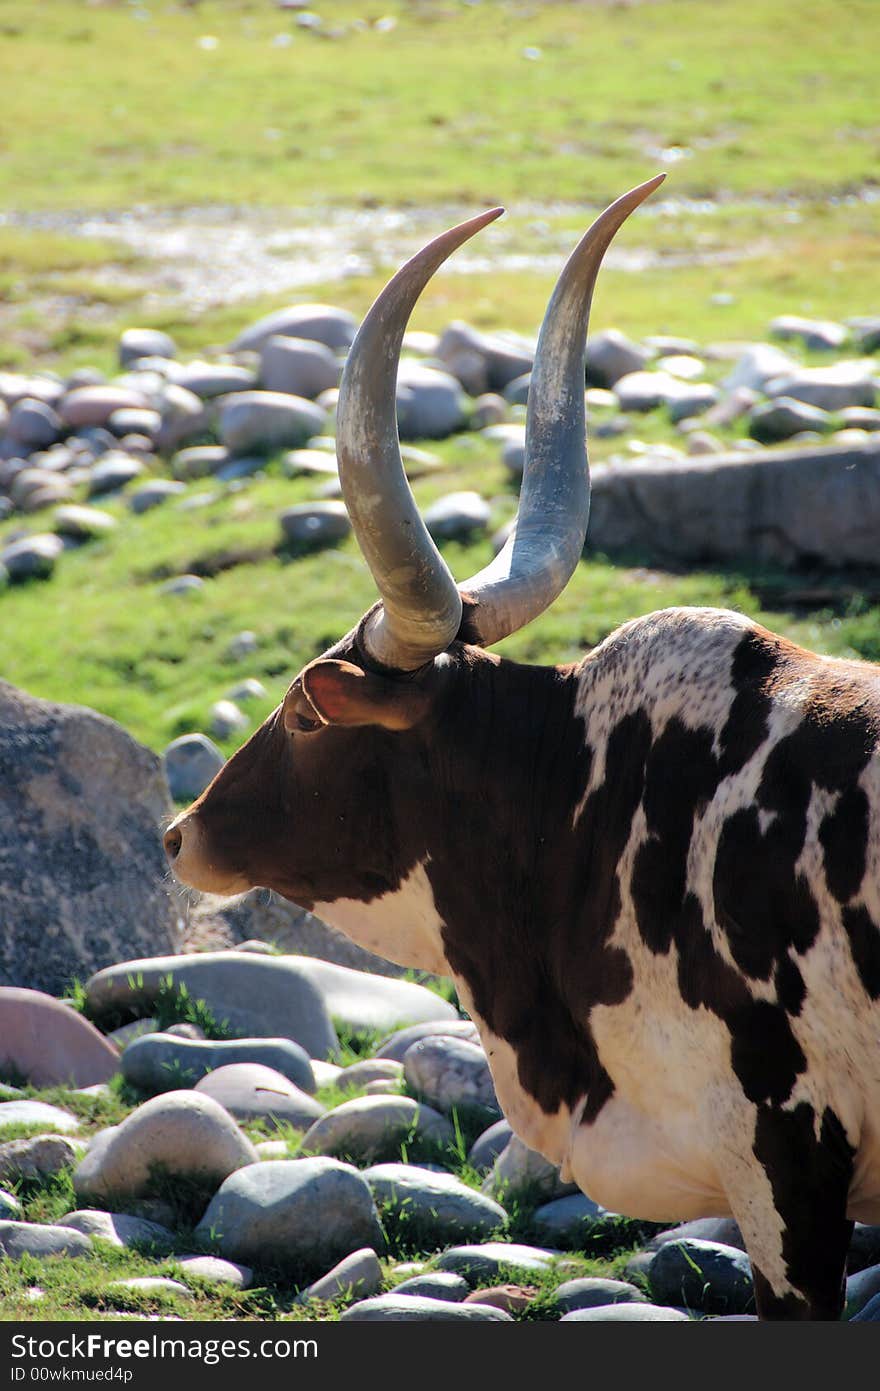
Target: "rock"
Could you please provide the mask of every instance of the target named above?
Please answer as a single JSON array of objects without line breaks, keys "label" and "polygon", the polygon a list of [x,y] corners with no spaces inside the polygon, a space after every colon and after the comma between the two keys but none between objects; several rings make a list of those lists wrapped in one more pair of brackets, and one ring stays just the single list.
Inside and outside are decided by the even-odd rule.
[{"label": "rock", "polygon": [[0,1182],[15,1182],[21,1179],[41,1179],[57,1173],[76,1162],[77,1150],[71,1141],[62,1135],[45,1134],[0,1143]]},{"label": "rock", "polygon": [[305,474],[316,474],[338,478],[336,457],[327,451],[311,448],[304,448],[290,451],[283,456],[281,463],[283,473],[288,477],[296,477]]},{"label": "rock", "polygon": [[67,536],[77,540],[86,540],[104,536],[116,529],[118,524],[116,518],[106,512],[96,508],[75,505],[57,507],[54,518],[54,527],[56,532],[63,536]]},{"label": "rock", "polygon": [[770,444],[790,439],[805,430],[828,432],[833,423],[827,413],[785,395],[780,395],[775,399],[754,407],[749,418],[749,435],[761,444]]},{"label": "rock", "polygon": [[176,367],[174,374],[175,383],[205,401],[229,394],[254,389],[257,384],[256,372],[247,367],[229,363],[211,363],[200,361],[193,361]]},{"label": "rock", "polygon": [[13,1194],[6,1191],[0,1188],[0,1220],[19,1220],[23,1219],[23,1209],[21,1203]]},{"label": "rock", "polygon": [[465,1305],[477,1304],[501,1309],[511,1314],[523,1311],[532,1303],[537,1293],[537,1287],[524,1288],[513,1283],[485,1288],[480,1288],[469,1293],[463,1301]]},{"label": "rock", "polygon": [[865,1308],[871,1300],[880,1294],[880,1265],[869,1267],[849,1276],[846,1282],[846,1298],[843,1318],[851,1319]]},{"label": "rock", "polygon": [[502,1118],[487,1128],[473,1143],[468,1153],[467,1159],[471,1167],[482,1173],[488,1172],[493,1166],[496,1158],[506,1147],[513,1133],[508,1121]]},{"label": "rock", "polygon": [[556,1248],[568,1250],[582,1250],[590,1248],[593,1239],[602,1228],[607,1226],[605,1209],[582,1193],[574,1193],[556,1199],[537,1208],[532,1217],[534,1233],[539,1239]]},{"label": "rock", "polygon": [[226,698],[237,703],[246,703],[253,700],[259,701],[268,698],[268,693],[264,685],[258,680],[254,678],[248,678],[238,683],[227,692]]},{"label": "rock", "polygon": [[[847,1266],[850,1273],[855,1272],[876,1264],[880,1264],[880,1226],[865,1224],[855,1222],[849,1248]],[[738,1244],[732,1241],[728,1244]]]},{"label": "rock", "polygon": [[0,949],[0,982],[60,993],[74,976],[84,977],[103,965],[145,948],[173,950],[181,930],[177,908],[169,894],[160,827],[172,811],[158,760],[114,722],[82,707],[61,705],[35,699],[0,680],[0,760],[5,770],[0,802],[0,859],[16,868],[3,887],[4,931]]},{"label": "rock", "polygon": [[405,1077],[410,1089],[440,1111],[447,1112],[457,1108],[475,1108],[500,1117],[500,1111],[487,1059],[482,1047],[462,1039],[437,1037],[428,1037],[413,1043],[404,1056],[403,1063]]},{"label": "rock", "polygon": [[63,396],[58,407],[62,422],[74,430],[97,426],[104,426],[116,411],[122,409],[141,409],[150,407],[150,402],[141,392],[107,384],[79,386]]},{"label": "rock", "polygon": [[120,452],[109,451],[92,468],[90,472],[87,493],[89,497],[115,492],[125,487],[144,473],[144,463],[138,459]]},{"label": "rock", "polygon": [[426,508],[422,518],[430,534],[436,539],[466,539],[476,531],[483,531],[488,524],[490,516],[490,506],[476,491],[461,491],[444,496]]},{"label": "rock", "polygon": [[548,1199],[578,1194],[576,1185],[562,1181],[558,1167],[553,1165],[536,1151],[532,1150],[513,1133],[508,1143],[495,1160],[491,1173],[484,1182],[484,1189],[502,1201],[508,1201],[515,1196],[525,1192],[531,1195],[541,1193]]},{"label": "rock", "polygon": [[4,438],[27,453],[49,447],[59,439],[64,427],[61,419],[55,410],[44,401],[25,398],[15,403],[10,410]]},{"label": "rock", "polygon": [[109,1282],[105,1288],[106,1294],[119,1298],[129,1294],[151,1298],[167,1296],[177,1296],[189,1299],[193,1297],[192,1292],[183,1283],[167,1277],[151,1276],[138,1276]]},{"label": "rock", "polygon": [[340,1070],[335,1080],[340,1089],[353,1089],[363,1087],[378,1080],[389,1081],[395,1084],[402,1084],[404,1072],[402,1064],[388,1059],[371,1058],[360,1061]]},{"label": "rock", "polygon": [[153,1094],[176,1088],[194,1086],[208,1074],[239,1064],[255,1064],[278,1073],[304,1091],[310,1093],[317,1087],[308,1053],[287,1037],[195,1041],[171,1036],[167,1031],[149,1034],[133,1042],[126,1048],[121,1060],[121,1070],[127,1081],[141,1090]]},{"label": "rock", "polygon": [[512,1321],[510,1315],[504,1311],[487,1305],[458,1303],[416,1295],[400,1295],[396,1292],[362,1301],[349,1307],[340,1316],[340,1321]]},{"label": "rock", "polygon": [[165,502],[171,497],[178,496],[185,491],[183,483],[165,479],[153,479],[127,495],[127,504],[130,510],[137,516]]},{"label": "rock", "polygon": [[161,453],[170,454],[184,444],[208,433],[213,427],[213,418],[198,395],[179,384],[167,383],[163,386],[159,402],[161,409],[161,424],[155,436],[156,446]]},{"label": "rock", "polygon": [[640,412],[646,412],[664,405],[678,393],[680,384],[672,377],[660,371],[640,370],[623,375],[615,385],[614,391],[619,409]]},{"label": "rock", "polygon": [[676,423],[702,415],[719,402],[719,394],[718,389],[707,383],[688,383],[681,385],[678,392],[669,399],[668,408],[671,421]]},{"label": "rock", "polygon": [[134,438],[145,442],[146,452],[152,452],[153,443],[161,428],[162,418],[158,411],[147,408],[126,408],[113,412],[108,421],[108,429],[120,439],[120,447],[126,449],[125,441]]},{"label": "rock", "polygon": [[693,431],[688,436],[687,454],[692,457],[702,457],[724,453],[724,447],[716,437],[705,431]]},{"label": "rock", "polygon": [[195,1277],[212,1285],[230,1285],[237,1289],[246,1289],[251,1286],[253,1278],[253,1270],[249,1267],[213,1256],[194,1254],[175,1257],[175,1263],[185,1277]]},{"label": "rock", "polygon": [[119,363],[123,367],[138,359],[147,357],[170,358],[176,357],[177,349],[173,339],[167,334],[157,329],[132,328],[124,331],[119,339],[118,350]]},{"label": "rock", "polygon": [[335,543],[347,537],[352,529],[345,504],[340,501],[325,501],[294,505],[281,513],[279,519],[284,541],[296,545],[318,546]]},{"label": "rock", "polygon": [[814,445],[743,454],[737,451],[709,458],[659,464],[644,459],[593,467],[590,546],[609,555],[637,551],[656,564],[743,561],[777,565],[877,566],[876,536],[880,533],[880,449],[874,441],[854,446]]},{"label": "rock", "polygon": [[657,1252],[650,1266],[649,1279],[653,1297],[659,1303],[671,1303],[713,1314],[754,1312],[754,1293],[750,1263],[745,1252],[717,1243],[690,1238],[664,1244]]},{"label": "rock", "polygon": [[0,1070],[13,1071],[33,1087],[71,1086],[82,1087],[109,1080],[119,1069],[119,1056],[115,1048],[81,1015],[46,993],[17,987],[0,987]]},{"label": "rock", "polygon": [[161,585],[158,592],[162,595],[175,596],[200,591],[205,587],[205,581],[199,576],[187,574],[177,576]]},{"label": "rock", "polygon": [[842,325],[831,321],[816,320],[790,314],[776,317],[771,321],[770,331],[773,336],[784,341],[800,340],[804,347],[812,351],[834,350],[840,348],[847,340],[849,336],[848,330]]},{"label": "rock", "polygon": [[739,1226],[733,1218],[706,1218],[691,1220],[657,1233],[646,1242],[645,1249],[650,1253],[671,1242],[694,1238],[733,1247],[742,1251],[746,1249]]},{"label": "rock", "polygon": [[643,370],[651,358],[651,352],[630,340],[617,330],[611,329],[590,335],[586,347],[586,379],[592,385],[611,388],[623,377]]},{"label": "rock", "polygon": [[507,1214],[500,1205],[464,1184],[450,1174],[423,1168],[411,1163],[388,1162],[367,1168],[364,1173],[386,1228],[393,1224],[401,1241],[421,1249],[441,1247],[451,1241],[481,1241],[507,1225]]},{"label": "rock", "polygon": [[87,1236],[62,1226],[12,1221],[0,1221],[0,1254],[9,1260],[19,1260],[26,1255],[42,1259],[51,1256],[89,1256],[92,1252],[92,1244]]},{"label": "rock", "polygon": [[234,702],[228,699],[221,699],[212,705],[209,716],[209,729],[214,738],[225,740],[248,728],[250,724],[250,720],[238,707]]},{"label": "rock", "polygon": [[449,1145],[454,1137],[453,1127],[440,1113],[407,1097],[363,1096],[338,1105],[315,1122],[305,1134],[301,1152],[334,1156],[360,1163],[373,1163],[400,1158],[402,1145],[415,1149],[427,1142],[438,1145]]},{"label": "rock", "polygon": [[[321,994],[329,1014],[355,1032],[392,1029],[405,1021],[439,1023],[458,1022],[458,1013],[454,1006],[433,991],[413,982],[368,974],[363,971],[319,959],[301,957],[280,959],[281,969],[311,982]],[[313,1049],[312,1056],[319,1056]]]},{"label": "rock", "polygon": [[659,1306],[648,1303],[620,1302],[596,1307],[578,1309],[563,1315],[560,1321],[631,1322],[689,1321],[689,1315],[676,1308]]},{"label": "rock", "polygon": [[383,1278],[381,1266],[375,1251],[368,1246],[348,1255],[323,1276],[302,1290],[297,1298],[296,1303],[306,1303],[310,1301],[329,1301],[342,1298],[367,1298],[380,1290]]},{"label": "rock", "polygon": [[283,448],[298,448],[322,429],[326,418],[324,410],[314,403],[298,396],[269,391],[252,391],[231,394],[223,399],[220,409],[220,434],[222,442],[233,455],[260,454]]},{"label": "rock", "polygon": [[523,426],[515,427],[518,432],[516,436],[512,435],[505,440],[502,446],[501,461],[510,476],[515,479],[521,479],[523,474],[525,462],[525,430]]},{"label": "rock", "polygon": [[874,379],[875,365],[866,361],[840,362],[831,367],[810,369],[803,368],[775,377],[764,386],[770,397],[792,399],[822,411],[834,412],[849,407],[874,407],[877,391]]},{"label": "rock", "polygon": [[225,655],[228,660],[236,662],[241,660],[257,651],[258,645],[257,635],[248,629],[235,635],[228,644]]},{"label": "rock", "polygon": [[36,578],[45,579],[53,573],[56,561],[64,548],[61,538],[53,534],[33,534],[21,538],[6,545],[0,552],[0,563],[11,581],[18,581]]},{"label": "rock", "polygon": [[225,1022],[231,1034],[239,1037],[290,1038],[302,1045],[310,1057],[325,1057],[337,1050],[338,1043],[320,987],[314,983],[308,969],[313,963],[292,958],[262,956],[232,951],[158,957],[118,964],[92,976],[85,988],[90,1011],[95,1016],[120,1010],[148,1012],[155,1004],[162,982],[169,978],[176,989],[185,986],[191,998],[204,1001],[218,1022]]},{"label": "rock", "polygon": [[94,1209],[73,1211],[58,1219],[57,1225],[79,1231],[90,1238],[97,1237],[118,1248],[166,1247],[173,1243],[174,1235],[171,1230],[159,1224],[126,1214],[113,1213]]},{"label": "rock", "polygon": [[467,1281],[462,1277],[449,1272],[425,1272],[410,1277],[395,1286],[393,1291],[394,1295],[423,1296],[435,1299],[443,1299],[455,1303],[463,1302],[470,1289]]},{"label": "rock", "polygon": [[260,362],[260,381],[264,389],[314,400],[324,391],[337,388],[339,379],[339,364],[333,352],[323,344],[310,340],[288,336],[273,335],[262,343]]},{"label": "rock", "polygon": [[236,337],[233,347],[236,351],[249,350],[259,351],[270,337],[277,335],[320,342],[332,350],[349,349],[357,329],[357,321],[348,311],[321,304],[298,304],[269,314]]},{"label": "rock", "polygon": [[875,1294],[862,1309],[851,1318],[850,1322],[880,1322],[880,1294]]},{"label": "rock", "polygon": [[504,388],[504,399],[508,404],[527,406],[532,373],[528,372],[515,379]]},{"label": "rock", "polygon": [[557,1306],[563,1314],[579,1309],[584,1309],[623,1303],[648,1303],[647,1298],[640,1290],[630,1283],[613,1279],[593,1277],[572,1279],[558,1286],[554,1296]]},{"label": "rock", "polygon": [[659,353],[658,368],[683,381],[695,382],[705,374],[705,363],[692,353]]},{"label": "rock", "polygon": [[9,485],[9,497],[14,506],[23,511],[37,510],[32,501],[35,495],[48,496],[53,488],[60,489],[62,495],[69,491],[69,485],[65,479],[46,469],[34,467],[23,467],[16,472]]},{"label": "rock", "polygon": [[214,1189],[235,1171],[256,1161],[256,1151],[223,1107],[209,1097],[190,1091],[176,1091],[152,1098],[131,1112],[120,1125],[102,1133],[91,1145],[74,1174],[74,1189],[79,1197],[93,1200],[149,1196],[155,1181],[152,1171],[159,1165],[171,1174]]},{"label": "rock", "polygon": [[224,446],[202,444],[190,446],[180,450],[175,454],[171,462],[171,471],[176,480],[190,481],[216,474],[221,467],[230,460],[229,452]]},{"label": "rock", "polygon": [[389,1059],[402,1062],[408,1049],[418,1040],[429,1037],[441,1037],[460,1038],[473,1043],[479,1043],[479,1035],[476,1027],[471,1020],[456,1018],[453,1011],[451,1017],[428,1020],[399,1029],[380,1041],[374,1052],[374,1057]]},{"label": "rock", "polygon": [[867,353],[875,352],[880,346],[880,316],[857,316],[846,321],[851,330],[860,350]]},{"label": "rock", "polygon": [[158,1021],[154,1018],[147,1017],[133,1021],[107,1033],[105,1038],[122,1053],[130,1044],[142,1036],[159,1032],[160,1027]]},{"label": "rock", "polygon": [[507,416],[507,408],[508,404],[504,397],[495,393],[485,392],[478,395],[474,403],[470,417],[470,427],[474,430],[481,430],[489,426],[503,422]]},{"label": "rock", "polygon": [[465,398],[459,382],[449,374],[415,362],[402,362],[398,371],[397,388],[397,408],[399,433],[402,440],[445,438],[466,426]]},{"label": "rock", "polygon": [[444,363],[455,376],[459,373],[472,390],[471,394],[477,395],[484,391],[501,392],[512,380],[532,370],[534,349],[522,339],[512,335],[484,333],[462,321],[453,321],[444,331],[435,345],[433,356]]},{"label": "rock", "polygon": [[306,1132],[316,1119],[325,1114],[326,1108],[280,1073],[259,1063],[243,1062],[222,1066],[207,1073],[196,1085],[194,1090],[215,1100],[240,1122],[261,1119],[272,1125],[282,1124]]},{"label": "rock", "polygon": [[172,741],[163,751],[163,766],[171,797],[176,801],[189,801],[199,796],[213,779],[226,761],[222,753],[204,734],[186,734]]},{"label": "rock", "polygon": [[745,347],[734,367],[721,384],[728,392],[743,387],[762,392],[769,381],[783,374],[797,370],[798,364],[786,353],[770,344],[758,343]]},{"label": "rock", "polygon": [[382,1253],[386,1246],[366,1180],[351,1166],[325,1157],[263,1162],[244,1168],[225,1181],[213,1198],[196,1229],[198,1236],[214,1240],[223,1256],[261,1266],[293,1266],[301,1278],[309,1281],[326,1272],[329,1266],[365,1246]]},{"label": "rock", "polygon": [[474,1287],[483,1282],[495,1282],[504,1277],[514,1280],[545,1272],[550,1269],[556,1256],[555,1252],[515,1243],[490,1242],[478,1245],[463,1245],[450,1248],[436,1257],[435,1264],[438,1269],[462,1275]]}]

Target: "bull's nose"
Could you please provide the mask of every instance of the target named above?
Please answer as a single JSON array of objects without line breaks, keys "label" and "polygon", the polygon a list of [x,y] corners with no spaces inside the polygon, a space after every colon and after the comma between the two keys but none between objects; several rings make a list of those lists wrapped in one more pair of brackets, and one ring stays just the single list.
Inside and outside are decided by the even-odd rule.
[{"label": "bull's nose", "polygon": [[177,858],[181,850],[183,838],[182,833],[177,825],[172,825],[165,833],[163,840],[165,850],[168,860],[173,863]]}]

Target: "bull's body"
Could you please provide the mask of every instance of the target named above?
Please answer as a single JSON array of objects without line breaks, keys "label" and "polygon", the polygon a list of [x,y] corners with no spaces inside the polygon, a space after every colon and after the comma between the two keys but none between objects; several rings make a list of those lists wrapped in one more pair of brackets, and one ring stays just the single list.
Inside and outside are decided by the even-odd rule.
[{"label": "bull's body", "polygon": [[[428,646],[417,623],[397,633],[397,591],[295,680],[283,703],[166,835],[169,854],[184,881],[222,893],[264,885],[315,911],[363,945],[395,961],[451,975],[482,1036],[502,1107],[514,1130],[603,1205],[631,1215],[667,1221],[730,1213],[739,1221],[753,1263],[758,1309],[763,1317],[839,1317],[851,1220],[880,1221],[880,669],[867,664],[816,657],[731,612],[673,609],[626,624],[576,666],[538,669],[503,661],[483,648],[513,626],[502,606],[520,587],[515,543],[507,591],[490,570],[456,598],[455,635]],[[566,453],[565,411],[537,407],[532,452]],[[360,524],[371,550],[379,534],[371,514]],[[551,381],[557,365],[551,341],[540,380]],[[566,349],[573,392],[580,391],[577,362]]]}]

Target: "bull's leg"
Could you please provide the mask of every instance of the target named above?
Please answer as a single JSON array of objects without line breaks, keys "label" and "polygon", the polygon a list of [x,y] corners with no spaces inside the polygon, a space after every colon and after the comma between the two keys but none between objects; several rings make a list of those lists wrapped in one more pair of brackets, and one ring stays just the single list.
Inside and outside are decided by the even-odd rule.
[{"label": "bull's leg", "polygon": [[739,1193],[731,1191],[731,1204],[742,1231],[752,1261],[758,1317],[765,1319],[802,1319],[839,1320],[843,1308],[846,1258],[853,1224],[845,1218],[854,1154],[838,1117],[827,1107],[819,1119],[809,1103],[801,1102],[789,1110],[774,1106],[758,1105],[751,1162],[740,1171]]}]

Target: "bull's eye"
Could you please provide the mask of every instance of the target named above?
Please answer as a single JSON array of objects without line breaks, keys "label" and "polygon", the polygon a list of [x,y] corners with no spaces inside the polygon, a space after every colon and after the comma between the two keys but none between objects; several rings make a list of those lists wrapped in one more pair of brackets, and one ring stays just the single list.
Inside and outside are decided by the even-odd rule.
[{"label": "bull's eye", "polygon": [[293,728],[295,732],[310,733],[322,728],[322,723],[319,719],[311,718],[299,712],[295,712],[293,719]]}]

